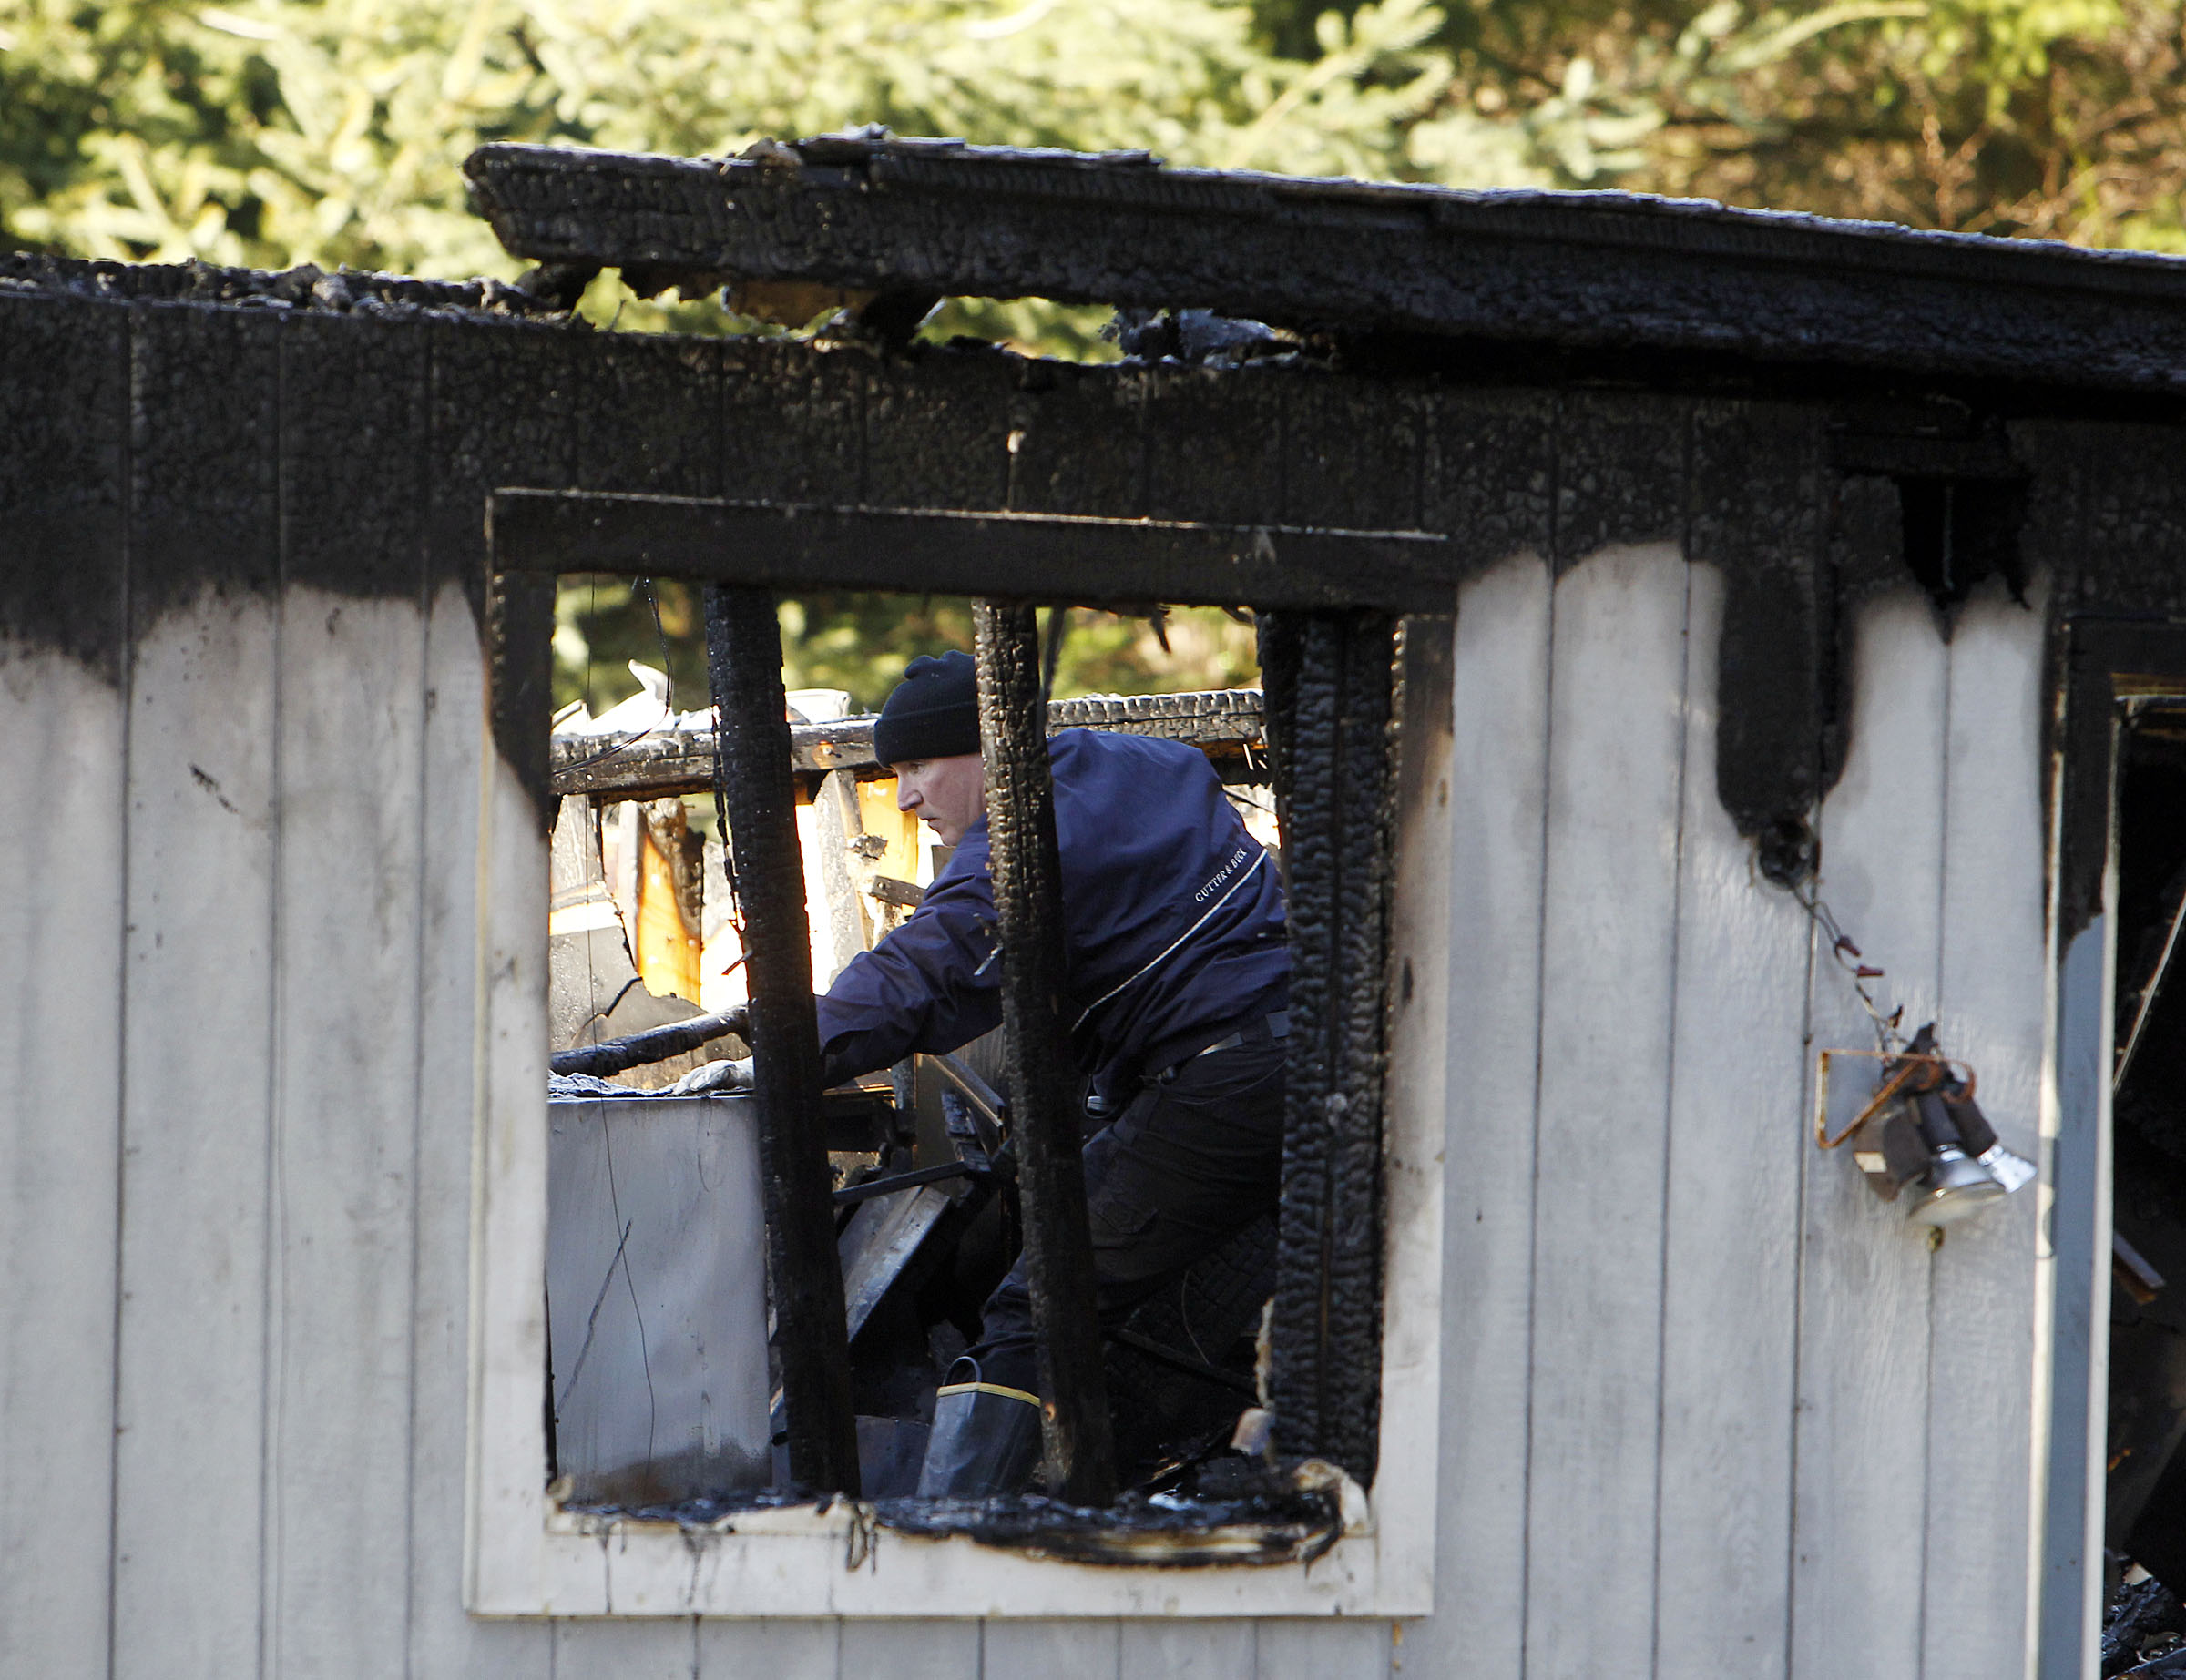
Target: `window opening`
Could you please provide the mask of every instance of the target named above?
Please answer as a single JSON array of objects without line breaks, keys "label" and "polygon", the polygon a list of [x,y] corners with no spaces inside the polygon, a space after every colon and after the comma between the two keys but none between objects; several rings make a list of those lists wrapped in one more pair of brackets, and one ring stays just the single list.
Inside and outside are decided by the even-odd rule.
[{"label": "window opening", "polygon": [[[1026,1159],[1030,1068],[1052,1074],[1026,1039],[914,1060],[858,1088],[819,1096],[820,1123],[770,1137],[791,1100],[696,1099],[752,1111],[768,1227],[770,1475],[720,1497],[586,1505],[565,1462],[544,1510],[552,1540],[664,1519],[756,1543],[751,1510],[777,1506],[826,1528],[829,1491],[863,1493],[866,1518],[909,1532],[955,1533],[1051,1557],[1135,1564],[1308,1559],[1357,1532],[1335,1603],[1394,1606],[1414,1603],[1433,1532],[1415,1513],[1379,1541],[1367,1509],[1381,1400],[1382,1117],[1401,613],[1448,611],[1437,536],[1046,515],[683,502],[669,498],[504,491],[495,494],[494,723],[506,763],[539,790],[609,804],[728,785],[762,737],[775,793],[751,810],[722,796],[719,821],[736,882],[748,1004],[658,1028],[681,1054],[702,1033],[737,1033],[765,1090],[771,994],[809,998],[824,960],[782,986],[761,952],[792,972],[811,955],[803,838],[785,817],[800,789],[848,834],[866,803],[855,716],[792,722],[779,633],[812,597],[779,602],[778,587],[863,589],[914,579],[967,593],[985,628],[981,732],[996,884],[1013,892],[1000,803],[1030,766],[1046,773],[1042,700],[1099,614],[1177,594],[1252,628],[1268,692],[1055,702],[1120,709],[1096,721],[1159,735],[1200,732],[1234,743],[1236,817],[1280,842],[1297,946],[1320,970],[1284,1008],[1240,1024],[1290,1073],[1275,1208],[1165,1295],[1166,1320],[1078,1326],[1104,1379],[1132,1400],[1190,1390],[1220,1420],[1149,1471],[1143,1438],[1115,1442],[1131,1467],[1124,1499],[1110,1505],[1086,1414],[1098,1382],[1053,1380],[1055,1349],[1071,1335],[1053,1278],[1027,1286],[1051,1392],[1040,1405],[1051,1487],[1088,1501],[874,1498],[909,1463],[903,1396],[884,1397],[844,1349],[886,1333],[888,1266],[921,1247],[920,1203],[945,1219],[975,1177],[1016,1153],[1016,1235],[1045,1221],[1052,1248],[1057,1199]],[[641,557],[661,604],[667,579],[704,596],[717,710],[710,740],[665,717],[603,747],[541,741],[522,709],[551,684],[526,636],[551,623],[554,576]],[[546,1354],[554,1371],[600,1346],[595,1304],[628,1298],[635,1239],[611,1208],[586,1278],[563,1286]],[[870,937],[917,911],[927,877],[853,881]],[[640,1060],[623,1042],[561,1052],[557,1073],[600,1080]],[[687,1097],[618,1097],[580,1084],[562,1094],[596,1103],[606,1128]],[[794,937],[767,937],[753,911],[754,869],[781,903],[797,906]],[[1397,1426],[1407,1442],[1432,1430],[1432,1396],[1406,1381]],[[1073,1106],[1047,1154],[1073,1164],[1088,1125]],[[649,1461],[660,1462],[660,1386],[645,1368]],[[1196,622],[1180,609],[1155,611],[1157,643]],[[1018,917],[1028,941],[1052,935],[1053,914]],[[1084,1200],[1066,1188],[1062,1229]],[[1397,1488],[1392,1512],[1420,1503]],[[996,913],[997,959],[1010,939]]]},{"label": "window opening", "polygon": [[[646,1473],[604,1478],[559,1462],[564,1497],[601,1510],[698,1506],[729,1493],[773,1497],[830,1479],[885,1500],[912,1492],[939,1374],[976,1332],[979,1298],[1022,1234],[1022,1183],[994,1176],[1006,1127],[1022,1135],[1022,1104],[1013,1115],[1005,1033],[926,1058],[824,1101],[830,1250],[802,1258],[835,1269],[843,1294],[854,1431],[805,1451],[806,1475],[794,1468],[780,1318],[784,1266],[775,1255],[768,1382],[773,1451],[765,1465],[711,1451],[680,1451],[660,1440],[661,1373],[649,1369],[648,1336],[674,1340],[674,1327],[642,1323],[643,1240],[602,1166],[580,1168],[601,1209],[557,1195],[552,1217],[573,1222],[573,1235],[550,1230],[550,1304],[556,1336],[548,1415],[557,1438],[600,1425],[579,1390],[618,1358],[641,1380],[622,1384],[625,1443],[639,1439],[628,1416],[643,1408]],[[582,932],[628,947],[618,996],[676,992],[705,1007],[630,1035],[592,1030],[567,1043],[559,1010],[554,1067],[565,1076],[554,1145],[641,1176],[674,1125],[580,1084],[596,1079],[657,1090],[704,1058],[749,1054],[745,951],[766,941],[726,914],[727,860],[699,783],[713,779],[714,715],[678,706],[669,672],[690,666],[688,616],[669,585],[593,575],[561,592],[581,602],[587,656],[561,686],[583,690],[555,715],[556,995],[575,959],[599,964],[567,937],[571,848],[598,847],[582,879],[597,925]],[[1142,1492],[1189,1492],[1263,1394],[1253,1372],[1276,1275],[1276,1221],[1271,1210],[1124,1323],[1088,1342],[1096,1378],[1042,1387],[1126,1390],[1110,1476]],[[874,944],[917,907],[935,862],[894,806],[894,779],[871,757],[872,717],[850,715],[847,692],[807,689],[761,701],[787,716],[778,754],[793,793],[802,870],[792,899],[801,922],[810,906],[811,978],[823,988],[852,951]],[[1248,832],[1273,846],[1278,802],[1260,693],[1232,689],[1055,701],[1048,728],[1106,727],[1191,740],[1212,758]],[[695,893],[677,887],[680,922],[705,928],[703,986],[668,986],[642,943],[665,887],[658,838],[665,816],[706,848]],[[1015,636],[1022,710],[1054,687],[1071,611],[979,608],[978,619]],[[626,654],[630,637],[598,605],[603,596],[641,626],[666,595],[679,644],[629,665],[636,685],[612,683],[591,646]],[[680,1212],[687,1225],[752,1220],[756,1186],[781,1175],[758,1166],[746,1136],[735,1197]],[[1364,737],[1387,759],[1390,620],[1381,619],[1379,668],[1366,661]],[[736,1154],[726,1103],[688,1103],[686,1156]],[[1180,615],[1180,641],[1196,634],[1198,668],[1241,676],[1235,641],[1255,632],[1242,613],[1210,657],[1205,615]],[[747,629],[804,622],[804,604],[744,592]],[[1292,1518],[1260,1548],[1277,1556],[1327,1540],[1326,1527]],[[1079,613],[1094,655],[1114,654],[1110,616]],[[1380,844],[1386,777],[1364,794],[1369,844]],[[1075,1089],[1064,1092],[1071,1166],[1085,1126]],[[749,1293],[714,1288],[706,1308],[726,1323]],[[1155,612],[1138,634],[1170,654],[1170,615]],[[1215,1466],[1211,1483],[1238,1492],[1237,1461]],[[1076,1502],[1108,1506],[1114,1491],[1095,1481]],[[1286,655],[1293,688],[1301,659],[1295,635]],[[1372,1367],[1361,1431],[1373,1431]],[[618,1164],[601,1139],[628,1135]],[[603,1320],[625,1332],[610,1349]],[[963,1257],[984,1242],[986,1263]]]}]

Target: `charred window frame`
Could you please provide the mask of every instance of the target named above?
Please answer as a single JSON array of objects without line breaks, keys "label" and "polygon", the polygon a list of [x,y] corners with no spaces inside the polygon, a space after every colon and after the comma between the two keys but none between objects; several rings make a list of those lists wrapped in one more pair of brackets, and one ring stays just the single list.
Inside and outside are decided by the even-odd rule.
[{"label": "charred window frame", "polygon": [[[1361,1488],[1373,1486],[1384,1429],[1385,1260],[1384,1028],[1394,989],[1408,1005],[1416,982],[1408,959],[1394,989],[1390,917],[1399,786],[1399,711],[1425,699],[1424,735],[1432,738],[1435,685],[1447,706],[1447,620],[1454,596],[1438,535],[924,510],[853,508],[507,489],[493,495],[492,721],[500,759],[543,822],[547,766],[546,647],[555,577],[562,572],[618,570],[706,584],[723,753],[740,776],[788,761],[772,608],[776,590],[867,588],[969,595],[978,600],[991,803],[1035,812],[1047,797],[1031,603],[1245,605],[1257,614],[1296,957],[1271,1380],[1281,1452],[1337,1465]],[[783,1372],[791,1409],[819,1423],[792,1443],[792,1475],[815,1486],[849,1489],[856,1471],[840,1395],[841,1291],[816,1290],[792,1308],[779,1276],[833,1269],[833,1242],[793,1252],[797,1229],[821,1230],[826,1190],[817,1128],[796,1128],[791,1086],[812,1086],[810,1022],[770,1024],[754,1014],[763,1089],[770,1036],[784,1089],[761,1119],[779,1309],[810,1319],[781,1337],[812,1349],[811,1369]],[[1386,1504],[1411,1510],[1401,1538],[1359,1510],[1349,1513],[1356,1539],[1390,1553],[1361,1573],[1329,1568],[1317,1593],[1261,1592],[1266,1612],[1425,1610],[1432,1575],[1432,1477],[1422,1511],[1415,1489]],[[1037,995],[1060,942],[1034,824],[1016,849],[996,819],[997,898],[1004,901],[1005,997]],[[1026,1113],[1027,1250],[1047,1232],[1049,1294],[1090,1288],[1067,1260],[1086,1217],[1074,1147],[1050,1141],[1044,1189]],[[1049,1461],[1088,1503],[1104,1498],[1099,1444],[1066,1401],[1049,1428]],[[1411,1323],[1399,1360],[1429,1391],[1406,1410],[1406,1443],[1432,1459],[1435,1337]],[[472,1443],[477,1502],[521,1507],[523,1466],[492,1443],[479,1421]],[[1439,1182],[1430,1230],[1409,1235],[1411,1288],[1439,1310]],[[1419,694],[1400,678],[1400,625],[1408,614],[1438,624],[1403,660],[1433,673]],[[486,1580],[475,1521],[472,1603],[481,1610],[532,1608]],[[781,826],[776,789],[731,822]],[[786,1512],[745,1532],[812,1538]],[[802,914],[802,878],[784,875],[776,892]],[[1018,1023],[1012,1054],[1037,1059],[1036,1034]],[[488,1045],[488,1081],[520,1059]],[[1064,1596],[1044,1614],[1105,1607]],[[481,1289],[482,1334],[492,1331],[491,1288]],[[740,888],[753,916],[753,882],[740,858]],[[510,1105],[494,1100],[483,1124],[491,1131]],[[1432,805],[1447,817],[1446,765]],[[1013,932],[1006,910],[1013,898],[1027,908]],[[489,1349],[478,1370],[508,1366]],[[1069,1334],[1048,1338],[1073,1358]]]},{"label": "charred window frame", "polygon": [[2186,624],[2080,616],[2068,620],[2057,643],[2050,786],[2054,869],[2049,905],[2057,988],[2052,1094],[2043,1129],[2055,1198],[2046,1219],[2046,1255],[2052,1269],[2044,1385],[2048,1405],[2038,1644],[2041,1672],[2077,1673],[2100,1631],[2104,1587],[2109,1304],[2113,1274],[2111,1096],[2115,1073],[2120,810],[2129,734],[2146,710],[2186,711]]}]

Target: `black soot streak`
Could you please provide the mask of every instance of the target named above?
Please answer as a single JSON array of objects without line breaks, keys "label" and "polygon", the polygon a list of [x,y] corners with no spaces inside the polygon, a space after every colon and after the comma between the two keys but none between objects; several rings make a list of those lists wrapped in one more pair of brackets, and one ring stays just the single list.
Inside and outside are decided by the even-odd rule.
[{"label": "black soot streak", "polygon": [[193,762],[189,767],[193,779],[214,798],[223,809],[240,818],[242,812],[226,798],[216,779]]}]

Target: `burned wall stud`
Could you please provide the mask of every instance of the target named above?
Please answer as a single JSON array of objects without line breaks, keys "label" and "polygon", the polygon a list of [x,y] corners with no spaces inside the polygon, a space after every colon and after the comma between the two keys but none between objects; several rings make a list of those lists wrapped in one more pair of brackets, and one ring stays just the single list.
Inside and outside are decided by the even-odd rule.
[{"label": "burned wall stud", "polygon": [[1287,1454],[1326,1458],[1369,1485],[1376,1464],[1381,1381],[1381,1129],[1385,1013],[1386,902],[1391,872],[1395,621],[1383,614],[1272,615],[1262,643],[1272,741],[1281,802],[1292,959],[1291,1039],[1271,1380],[1279,1447]]},{"label": "burned wall stud", "polygon": [[1066,981],[1059,852],[1055,826],[1034,607],[975,603],[981,719],[998,946],[1002,965],[1002,1009],[1020,1175],[1027,1278],[1046,1400],[1044,1433],[1048,1486],[1072,1505],[1107,1505],[1116,1498],[1115,1466],[1077,1113],[1064,1087],[1063,1071],[1073,1064],[1063,1013]]},{"label": "burned wall stud", "polygon": [[770,1260],[778,1329],[792,1478],[812,1489],[857,1494],[860,1483],[843,1279],[837,1258],[822,1101],[823,1068],[819,1042],[774,596],[764,588],[716,585],[706,592],[707,641],[720,761],[717,787],[734,860],[734,889],[743,910],[751,996],[751,1028]]}]

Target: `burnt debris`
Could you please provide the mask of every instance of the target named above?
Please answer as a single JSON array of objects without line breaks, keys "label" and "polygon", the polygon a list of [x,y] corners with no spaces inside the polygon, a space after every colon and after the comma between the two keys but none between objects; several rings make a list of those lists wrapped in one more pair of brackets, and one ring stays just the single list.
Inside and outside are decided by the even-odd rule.
[{"label": "burnt debris", "polygon": [[1167,1567],[1310,1563],[1326,1552],[1343,1532],[1340,1503],[1333,1492],[1301,1489],[1269,1472],[1227,1497],[1135,1494],[1095,1509],[1036,1494],[980,1500],[909,1500],[880,1502],[875,1512],[881,1525],[905,1533],[939,1537],[961,1535],[985,1544],[1078,1563],[1136,1567]]},{"label": "burnt debris", "polygon": [[0,290],[104,300],[217,305],[238,309],[358,315],[369,318],[566,321],[584,287],[572,295],[556,275],[540,270],[514,284],[488,279],[453,282],[344,269],[328,271],[309,263],[289,270],[265,271],[228,268],[198,261],[169,265],[64,259],[33,252],[0,251]]},{"label": "burnt debris", "polygon": [[1167,168],[1142,153],[1094,155],[981,147],[872,132],[762,145],[734,159],[618,155],[509,144],[481,147],[465,164],[477,203],[507,249],[536,262],[619,265],[641,290],[779,281],[815,282],[861,294],[1028,296],[1153,310],[1194,309],[1277,328],[1543,347],[1591,359],[1630,353],[1983,381],[2029,379],[2079,389],[2179,394],[2186,384],[2186,271],[2165,259],[1619,194],[1484,191]]},{"label": "burnt debris", "polygon": [[2137,1582],[2120,1585],[2109,1597],[2100,1643],[2099,1673],[2106,1680],[2123,1675],[2186,1677],[2186,1612],[2176,1596],[2157,1579],[2145,1577]]}]

